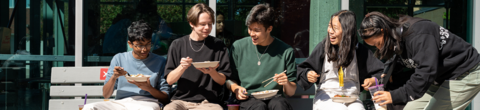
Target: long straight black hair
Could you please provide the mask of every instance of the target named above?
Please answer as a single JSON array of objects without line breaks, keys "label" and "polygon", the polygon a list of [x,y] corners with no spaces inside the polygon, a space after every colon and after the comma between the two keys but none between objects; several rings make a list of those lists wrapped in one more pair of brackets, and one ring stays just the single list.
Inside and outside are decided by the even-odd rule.
[{"label": "long straight black hair", "polygon": [[[356,20],[355,15],[352,11],[346,10],[341,10],[332,15],[330,20],[332,20],[334,17],[338,17],[342,30],[342,40],[341,40],[339,45],[333,45],[328,40],[325,44],[325,49],[326,53],[328,56],[328,61],[333,61],[337,62],[337,67],[341,66],[346,67],[351,63],[354,57],[354,52],[356,49],[357,40],[356,27]],[[330,38],[329,34],[327,38],[327,39],[331,39]]]},{"label": "long straight black hair", "polygon": [[384,44],[383,47],[375,52],[375,56],[380,58],[381,59],[390,59],[395,53],[395,49],[393,48],[397,47],[399,53],[401,53],[401,48],[400,43],[402,39],[400,35],[399,36],[396,29],[401,23],[396,19],[391,18],[379,12],[369,12],[365,17],[362,22],[360,27],[359,34],[360,34],[362,39],[368,39],[372,37],[373,36],[381,34],[383,29],[384,36],[383,37]]}]

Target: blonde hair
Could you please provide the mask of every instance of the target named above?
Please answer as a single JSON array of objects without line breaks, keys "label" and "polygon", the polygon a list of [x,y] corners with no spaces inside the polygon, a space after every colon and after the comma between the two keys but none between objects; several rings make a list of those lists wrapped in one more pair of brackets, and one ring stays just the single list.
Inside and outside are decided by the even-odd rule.
[{"label": "blonde hair", "polygon": [[[199,17],[202,13],[206,13],[210,16],[213,21],[214,17],[214,13],[216,13],[207,5],[203,3],[199,3],[195,5],[188,11],[187,16],[187,21],[193,24],[193,25],[197,25],[198,21],[199,21]],[[215,23],[214,21],[213,23]]]}]

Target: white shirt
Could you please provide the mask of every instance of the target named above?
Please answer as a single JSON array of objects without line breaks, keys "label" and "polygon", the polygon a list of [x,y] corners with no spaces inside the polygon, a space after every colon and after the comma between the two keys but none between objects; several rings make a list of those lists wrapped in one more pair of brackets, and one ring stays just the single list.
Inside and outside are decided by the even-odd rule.
[{"label": "white shirt", "polygon": [[344,87],[340,87],[339,84],[338,70],[340,69],[335,66],[336,64],[337,66],[337,62],[328,62],[328,55],[326,54],[324,59],[325,59],[320,78],[320,82],[317,86],[316,94],[314,100],[314,104],[318,101],[327,101],[332,102],[331,97],[333,97],[336,95],[346,95],[352,97],[357,97],[357,101],[360,93],[360,88],[359,75],[357,62],[357,58],[355,52],[354,53],[354,58],[350,64],[346,68],[342,67],[344,70]]}]

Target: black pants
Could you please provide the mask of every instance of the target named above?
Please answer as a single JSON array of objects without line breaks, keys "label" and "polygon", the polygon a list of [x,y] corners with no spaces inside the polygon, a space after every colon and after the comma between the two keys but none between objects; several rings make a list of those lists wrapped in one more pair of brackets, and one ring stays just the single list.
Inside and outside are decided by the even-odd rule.
[{"label": "black pants", "polygon": [[286,99],[287,98],[282,97],[278,97],[268,100],[258,100],[250,96],[250,98],[246,100],[242,101],[240,101],[240,110],[293,110],[292,107]]},{"label": "black pants", "polygon": [[387,110],[403,110],[406,104],[395,105],[391,104],[387,104]]}]

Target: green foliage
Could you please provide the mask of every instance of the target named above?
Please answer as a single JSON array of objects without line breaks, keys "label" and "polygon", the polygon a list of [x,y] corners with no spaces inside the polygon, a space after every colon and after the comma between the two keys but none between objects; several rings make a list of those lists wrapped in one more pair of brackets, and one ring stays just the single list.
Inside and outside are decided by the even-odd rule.
[{"label": "green foliage", "polygon": [[100,33],[105,33],[112,24],[113,19],[120,13],[122,12],[123,6],[121,5],[100,5]]},{"label": "green foliage", "polygon": [[230,1],[228,0],[217,0],[217,4],[220,3],[228,3]]},{"label": "green foliage", "polygon": [[168,23],[175,22],[181,22],[183,18],[182,17],[182,5],[158,5],[157,8],[157,12],[162,18],[164,20]]},{"label": "green foliage", "polygon": [[[445,16],[447,16],[445,11],[443,14],[443,19],[447,19],[447,17]],[[450,16],[451,14],[448,15],[448,20],[450,20]],[[449,9],[449,11],[450,11],[450,10]]]},{"label": "green foliage", "polygon": [[221,6],[217,5],[217,7],[216,12],[220,12],[223,13],[224,17],[225,20],[229,20],[229,15],[228,11],[229,13],[228,6]]},{"label": "green foliage", "polygon": [[[106,32],[111,25],[116,21],[114,20],[118,20],[121,18],[135,18],[134,15],[130,15],[127,13],[133,13],[131,12],[135,10],[130,8],[136,4],[123,5],[101,4],[100,5],[100,33],[106,33]],[[182,13],[184,10],[182,9],[183,7],[184,6],[180,4],[184,1],[182,0],[156,0],[157,5],[157,9],[156,11],[160,17],[168,23],[176,22],[180,22],[184,19],[182,14],[183,14],[187,15],[188,11],[192,6],[193,5],[189,5],[185,6],[185,12],[186,13]],[[99,2],[133,2],[135,1],[129,0],[102,0]],[[206,3],[206,0],[185,0],[185,3]],[[161,4],[164,3],[166,4]]]},{"label": "green foliage", "polygon": [[368,4],[375,4],[390,5],[396,4],[399,5],[397,4],[403,5],[401,4],[405,5],[407,4],[407,0],[366,0],[364,1]]},{"label": "green foliage", "polygon": [[158,4],[159,3],[180,3],[183,1],[181,0],[156,0]]},{"label": "green foliage", "polygon": [[246,20],[246,18],[248,15],[252,7],[239,7],[241,8],[236,8],[235,13],[235,20],[244,21]]}]

